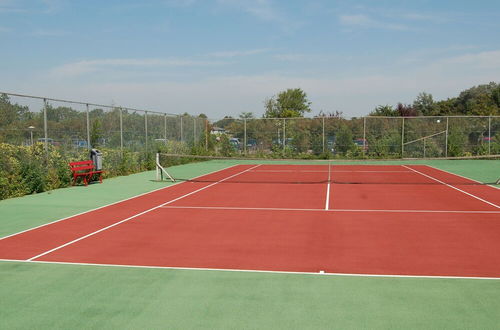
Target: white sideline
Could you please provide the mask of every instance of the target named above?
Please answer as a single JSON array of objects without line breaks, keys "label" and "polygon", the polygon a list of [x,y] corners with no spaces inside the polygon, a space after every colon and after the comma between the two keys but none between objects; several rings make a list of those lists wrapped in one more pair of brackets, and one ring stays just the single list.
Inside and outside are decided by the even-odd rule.
[{"label": "white sideline", "polygon": [[482,182],[454,173],[429,165],[423,165],[430,168],[440,171],[456,176],[469,180],[474,182],[479,183],[482,185],[500,190],[500,187],[492,186],[494,185],[485,184]]},{"label": "white sideline", "polygon": [[[411,173],[411,171],[404,170],[379,171],[381,170],[333,170],[330,172],[339,173]],[[283,173],[326,173],[330,171],[322,170],[255,170],[250,172],[262,172]]]},{"label": "white sideline", "polygon": [[213,186],[219,183],[227,180],[244,173],[261,165],[258,165],[232,175],[223,179],[217,181],[211,184],[198,189],[159,205],[139,213],[115,223],[83,236],[52,249],[49,250],[30,258],[26,261],[33,261],[33,260],[72,244],[94,235],[108,229],[130,220],[164,206],[191,195],[198,192]]},{"label": "white sideline", "polygon": [[328,177],[327,188],[326,197],[325,206],[325,210],[328,210],[329,208],[330,198],[331,174],[331,165],[329,162],[328,167]]},{"label": "white sideline", "polygon": [[382,209],[336,209],[302,208],[275,208],[245,207],[205,206],[162,206],[163,209],[194,209],[217,210],[235,210],[276,211],[280,211],[321,212],[369,212],[392,213],[441,213],[486,214],[500,214],[500,211],[471,210],[422,210]]},{"label": "white sideline", "polygon": [[474,195],[463,190],[446,183],[438,179],[426,174],[414,169],[409,167],[405,165],[400,165],[411,170],[417,173],[433,180],[449,187],[456,190],[485,203],[500,209],[500,206]]},{"label": "white sideline", "polygon": [[[14,236],[33,230],[46,226],[62,221],[81,215],[101,209],[110,206],[123,202],[139,197],[159,191],[165,189],[167,189],[176,185],[183,183],[184,182],[177,182],[165,187],[163,187],[150,191],[121,200],[114,202],[92,209],[85,211],[72,215],[47,223],[34,227],[2,237],[0,239],[1,240]],[[237,164],[221,169],[206,173],[191,179],[196,179],[208,175],[234,167],[239,165]]]},{"label": "white sideline", "polygon": [[387,278],[413,278],[436,279],[460,279],[483,280],[500,280],[500,277],[461,276],[441,275],[407,275],[385,274],[339,273],[313,272],[285,271],[258,270],[244,269],[203,268],[187,267],[157,266],[126,265],[116,264],[106,264],[86,263],[68,262],[46,261],[16,260],[6,259],[0,259],[0,262],[13,262],[20,263],[43,264],[69,265],[72,266],[88,266],[107,267],[124,268],[147,269],[170,270],[203,271],[233,272],[252,273],[275,274],[302,275],[312,275],[346,277],[364,277]]}]

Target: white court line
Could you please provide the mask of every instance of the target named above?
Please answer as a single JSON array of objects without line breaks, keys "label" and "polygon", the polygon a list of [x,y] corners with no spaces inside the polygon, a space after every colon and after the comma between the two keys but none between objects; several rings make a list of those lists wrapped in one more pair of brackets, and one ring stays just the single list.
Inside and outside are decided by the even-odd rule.
[{"label": "white court line", "polygon": [[330,198],[331,174],[331,166],[329,162],[328,167],[328,177],[327,188],[326,197],[325,206],[325,210],[328,210],[329,208]]},{"label": "white court line", "polygon": [[0,262],[10,262],[34,264],[52,264],[59,265],[82,266],[112,267],[117,268],[149,269],[168,270],[204,271],[230,272],[276,274],[301,275],[308,275],[346,277],[363,277],[386,278],[413,278],[436,279],[460,279],[483,280],[500,280],[500,277],[461,276],[441,275],[404,275],[388,274],[336,273],[314,272],[284,271],[261,270],[241,269],[208,268],[183,267],[163,266],[150,266],[132,265],[110,264],[83,263],[71,262],[43,261],[18,260],[4,259],[0,259]]},{"label": "white court line", "polygon": [[422,165],[439,171],[440,171],[453,175],[459,177],[478,183],[482,185],[500,190],[500,187],[495,186],[487,184],[484,183],[467,177],[454,173],[432,166],[428,165]]},{"label": "white court line", "polygon": [[169,201],[161,204],[157,206],[136,214],[132,216],[110,225],[76,239],[54,248],[37,255],[26,260],[31,261],[38,258],[55,251],[75,243],[89,237],[108,229],[116,226],[120,224],[145,214],[164,206],[201,191],[213,186],[219,183],[227,180],[249,171],[254,168],[260,166],[260,164],[245,170],[237,173],[218,181],[176,198]]},{"label": "white court line", "polygon": [[[62,221],[81,215],[101,209],[110,206],[123,202],[136,198],[162,190],[170,188],[179,184],[184,183],[185,182],[177,182],[165,187],[163,187],[150,191],[137,195],[115,202],[111,203],[92,209],[72,215],[47,223],[34,227],[15,233],[2,237],[0,239],[1,240],[14,236],[33,230],[46,226]],[[217,170],[207,173],[201,175],[193,178],[191,180],[203,177],[204,176],[212,174],[238,166],[238,164],[221,169]]]},{"label": "white court line", "polygon": [[330,212],[369,212],[392,213],[452,213],[475,214],[500,214],[500,211],[469,210],[406,210],[396,209],[392,210],[388,209],[326,209],[304,208],[274,208],[252,207],[247,207],[203,206],[162,206],[163,209],[194,209],[217,210],[245,210],[268,211],[295,211]]},{"label": "white court line", "polygon": [[449,187],[463,193],[467,195],[483,202],[490,205],[500,209],[500,206],[474,195],[463,190],[446,183],[438,179],[426,174],[409,167],[405,165],[400,165],[411,170],[417,173],[433,180]]},{"label": "white court line", "polygon": [[[412,173],[412,171],[402,170],[393,171],[367,170],[336,170],[334,169],[330,172],[339,173]],[[322,170],[254,170],[250,172],[261,172],[282,173],[325,173],[329,172],[331,171]]]}]

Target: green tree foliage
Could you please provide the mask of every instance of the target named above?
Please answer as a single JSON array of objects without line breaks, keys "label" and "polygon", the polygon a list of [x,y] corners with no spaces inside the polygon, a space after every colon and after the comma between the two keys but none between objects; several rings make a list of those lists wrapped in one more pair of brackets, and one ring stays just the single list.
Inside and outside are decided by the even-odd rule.
[{"label": "green tree foliage", "polygon": [[253,112],[242,112],[241,114],[240,112],[239,118],[242,119],[251,119],[255,118],[255,114],[254,116]]},{"label": "green tree foliage", "polygon": [[413,104],[413,108],[420,114],[426,116],[434,115],[434,101],[432,95],[424,92],[421,92],[414,101]]},{"label": "green tree foliage", "polygon": [[371,116],[396,116],[398,115],[396,111],[389,105],[379,105],[368,115]]},{"label": "green tree foliage", "polygon": [[345,153],[354,149],[355,147],[353,140],[353,136],[351,131],[347,125],[343,124],[340,128],[337,134],[335,144],[337,152],[338,151],[342,153]]},{"label": "green tree foliage", "polygon": [[92,123],[91,129],[90,132],[90,143],[93,148],[94,148],[98,147],[102,138],[102,124],[100,119],[95,119]]},{"label": "green tree foliage", "polygon": [[265,101],[265,111],[264,118],[282,118],[303,117],[305,113],[312,112],[310,107],[311,103],[307,98],[307,94],[300,88],[288,89],[285,91],[281,92],[276,96]]}]

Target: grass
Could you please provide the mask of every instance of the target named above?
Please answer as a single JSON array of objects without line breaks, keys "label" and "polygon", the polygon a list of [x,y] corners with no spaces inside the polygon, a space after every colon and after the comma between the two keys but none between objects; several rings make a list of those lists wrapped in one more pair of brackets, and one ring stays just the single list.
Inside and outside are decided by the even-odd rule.
[{"label": "grass", "polygon": [[[256,329],[260,328],[295,329],[313,328],[372,329],[392,328],[439,329],[475,328],[494,329],[500,324],[500,281],[496,280],[355,277],[184,270],[172,270],[11,262],[3,261],[0,265],[0,329],[30,328],[45,329],[90,328],[117,328],[124,329],[147,328],[179,328]],[[104,184],[67,188],[47,193],[0,201],[0,237],[67,216],[162,187],[167,183],[153,182],[154,172],[146,172],[138,174],[106,180]],[[424,163],[481,181],[487,182],[500,173],[498,161],[457,161],[437,160]],[[171,169],[178,177],[195,176],[225,167],[222,163],[213,162],[179,166]]]}]

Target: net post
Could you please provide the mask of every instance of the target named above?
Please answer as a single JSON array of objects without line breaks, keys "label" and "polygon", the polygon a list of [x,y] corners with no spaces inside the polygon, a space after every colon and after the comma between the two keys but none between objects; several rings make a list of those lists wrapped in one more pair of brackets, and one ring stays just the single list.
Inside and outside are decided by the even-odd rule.
[{"label": "net post", "polygon": [[89,152],[91,148],[90,141],[90,126],[89,109],[89,104],[86,104],[86,124],[87,142],[87,148]]},{"label": "net post", "polygon": [[155,161],[156,165],[156,180],[159,181],[160,181],[160,170],[158,165],[159,163],[159,153],[156,153]]},{"label": "net post", "polygon": [[448,140],[449,124],[449,118],[447,115],[446,119],[446,123],[445,138],[445,158],[449,157],[448,156]]},{"label": "net post", "polygon": [[247,152],[247,122],[245,117],[244,119],[244,153],[246,156]]},{"label": "net post", "polygon": [[404,141],[405,125],[405,119],[406,118],[402,117],[402,121],[401,138],[401,158],[405,157],[404,156]]},{"label": "net post", "polygon": [[119,108],[119,112],[120,118],[119,116],[120,124],[120,148],[122,158],[123,156],[123,111],[122,107]]}]

